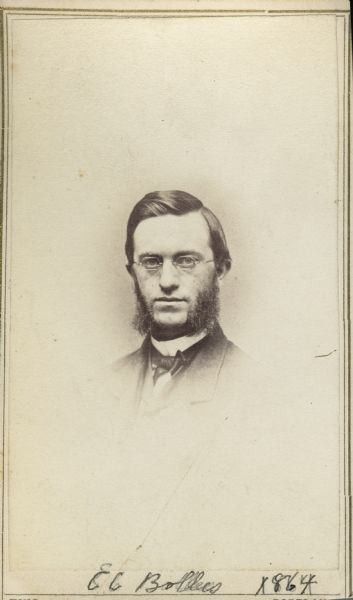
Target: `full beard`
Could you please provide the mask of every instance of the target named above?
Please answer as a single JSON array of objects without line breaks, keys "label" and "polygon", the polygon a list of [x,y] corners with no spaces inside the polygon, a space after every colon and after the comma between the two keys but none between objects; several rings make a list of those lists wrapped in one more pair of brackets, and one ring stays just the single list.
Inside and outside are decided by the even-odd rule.
[{"label": "full beard", "polygon": [[206,330],[208,334],[212,332],[219,315],[219,287],[217,275],[214,279],[209,287],[198,294],[194,308],[189,311],[186,322],[181,325],[167,326],[155,322],[153,315],[153,309],[146,302],[138,286],[137,282],[135,282],[136,310],[133,320],[133,327],[142,335],[151,333],[158,340],[171,339],[187,335],[192,335],[202,330]]}]

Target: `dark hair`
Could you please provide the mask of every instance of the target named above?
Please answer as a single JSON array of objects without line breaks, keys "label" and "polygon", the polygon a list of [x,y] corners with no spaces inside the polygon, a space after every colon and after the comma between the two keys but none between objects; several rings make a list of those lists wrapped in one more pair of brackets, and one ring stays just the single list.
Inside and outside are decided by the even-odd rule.
[{"label": "dark hair", "polygon": [[199,212],[203,216],[207,223],[210,233],[211,247],[213,251],[216,267],[217,268],[225,266],[229,271],[231,264],[231,259],[227,245],[225,235],[221,225],[219,221],[212,211],[205,207],[201,201],[192,195],[186,192],[175,190],[169,191],[157,191],[146,194],[134,207],[128,220],[125,250],[128,261],[128,267],[132,265],[134,248],[133,241],[133,237],[135,230],[140,222],[146,219],[170,214],[175,215],[183,215],[192,212]]}]

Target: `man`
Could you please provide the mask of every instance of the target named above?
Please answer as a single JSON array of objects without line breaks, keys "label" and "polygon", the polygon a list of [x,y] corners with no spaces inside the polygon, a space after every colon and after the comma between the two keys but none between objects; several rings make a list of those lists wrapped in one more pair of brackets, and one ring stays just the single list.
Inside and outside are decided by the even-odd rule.
[{"label": "man", "polygon": [[222,226],[216,216],[195,197],[188,193],[180,191],[150,192],[136,204],[128,220],[126,245],[127,269],[134,282],[137,304],[135,327],[146,336],[141,348],[119,361],[116,367],[125,381],[125,396],[128,387],[137,406],[149,410],[165,407],[168,403],[185,400],[186,396],[196,402],[210,400],[221,385],[235,377],[244,359],[240,350],[226,338],[218,322],[219,306],[219,288],[231,266],[231,260]]},{"label": "man", "polygon": [[[258,453],[259,435],[254,422],[259,399],[253,397],[248,385],[254,378],[241,351],[226,338],[218,322],[219,304],[219,288],[232,264],[223,230],[216,216],[191,194],[179,191],[150,192],[134,206],[128,221],[126,245],[127,269],[133,280],[137,302],[135,325],[145,338],[140,349],[119,360],[115,366],[113,387],[116,401],[109,412],[113,425],[113,437],[120,445],[111,461],[114,466],[112,477],[124,491],[114,497],[121,526],[116,525],[114,530],[119,531],[117,547],[128,548],[121,568],[151,569],[154,564],[160,569],[179,568],[218,568],[233,564],[236,544],[233,532],[249,530],[249,519],[243,519],[253,492],[248,487],[248,472],[257,472],[257,457],[267,456],[262,447]],[[135,409],[124,424],[118,431],[126,407]],[[128,532],[126,543],[121,540],[122,530]],[[258,427],[262,428],[263,420],[259,420]]]}]

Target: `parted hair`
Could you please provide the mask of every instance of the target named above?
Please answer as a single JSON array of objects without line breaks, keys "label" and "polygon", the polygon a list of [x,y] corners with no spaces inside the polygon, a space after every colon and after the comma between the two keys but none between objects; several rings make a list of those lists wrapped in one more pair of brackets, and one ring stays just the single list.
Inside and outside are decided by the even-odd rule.
[{"label": "parted hair", "polygon": [[210,234],[210,244],[213,252],[216,268],[225,267],[228,271],[231,266],[231,259],[223,229],[218,219],[211,210],[204,206],[202,202],[194,196],[186,192],[177,190],[171,190],[167,191],[157,191],[146,194],[134,207],[128,219],[125,250],[128,262],[128,268],[132,266],[134,249],[133,236],[136,229],[139,223],[146,219],[170,214],[178,216],[193,212],[199,212],[204,218],[207,223]]}]

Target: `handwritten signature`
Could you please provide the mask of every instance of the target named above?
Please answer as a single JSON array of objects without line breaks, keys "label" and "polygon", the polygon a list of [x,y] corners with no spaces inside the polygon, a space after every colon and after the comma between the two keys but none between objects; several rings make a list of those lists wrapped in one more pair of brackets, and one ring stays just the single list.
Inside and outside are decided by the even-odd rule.
[{"label": "handwritten signature", "polygon": [[[159,572],[148,572],[138,584],[135,588],[134,593],[141,593],[152,594],[158,591],[171,591],[172,593],[195,592],[210,594],[216,594],[222,586],[222,582],[208,581],[204,571],[198,571],[190,570],[185,573],[175,581],[168,580]],[[279,572],[272,576],[263,576],[260,584],[254,595],[265,595],[287,593],[301,595],[311,595],[313,591],[313,586],[318,583],[314,574],[310,573],[301,573],[298,571],[293,574],[287,574]],[[111,592],[115,592],[123,587],[123,583],[124,571],[112,572],[112,563],[103,563],[90,580],[87,586],[88,590],[97,590],[102,588],[107,589]]]},{"label": "handwritten signature", "polygon": [[[178,593],[182,593],[187,591],[192,592],[199,592],[211,594],[216,594],[222,586],[222,582],[216,582],[208,581],[204,579],[205,575],[205,571],[196,571],[190,570],[184,574],[181,578],[176,581],[171,581],[167,580],[163,581],[161,573],[155,572],[148,572],[141,582],[136,586],[135,593],[140,591],[152,594],[158,590],[166,591],[171,590]],[[101,565],[100,569],[90,580],[87,587],[90,591],[100,588],[101,582],[103,576],[111,575],[111,571],[112,563],[105,563]],[[122,579],[125,572],[122,571],[115,574],[109,581],[108,591],[114,592],[122,587]]]}]

